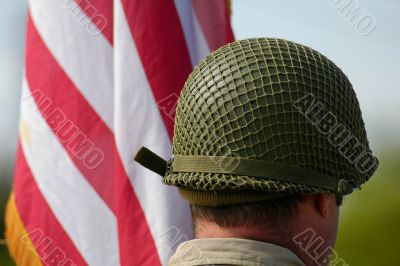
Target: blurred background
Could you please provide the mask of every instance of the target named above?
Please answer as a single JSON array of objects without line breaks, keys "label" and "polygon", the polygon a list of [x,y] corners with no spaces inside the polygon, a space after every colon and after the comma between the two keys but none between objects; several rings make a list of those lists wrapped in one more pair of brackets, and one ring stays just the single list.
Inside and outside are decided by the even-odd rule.
[{"label": "blurred background", "polygon": [[[400,257],[398,253],[400,234],[400,140],[400,86],[397,79],[400,75],[400,31],[400,2],[395,0],[326,0],[298,1],[282,0],[278,1],[266,0],[232,0],[232,24],[236,39],[251,37],[277,37],[290,40],[310,46],[324,54],[336,63],[347,74],[353,85],[359,99],[371,147],[380,160],[380,166],[376,174],[362,189],[345,198],[341,213],[339,233],[336,249],[338,256],[350,265],[400,265]],[[4,238],[4,210],[11,188],[18,132],[19,102],[24,53],[24,43],[27,9],[27,1],[0,0],[0,186],[0,224],[1,238]],[[0,245],[0,265],[12,265],[5,245]],[[350,10],[359,6],[359,17]]]}]

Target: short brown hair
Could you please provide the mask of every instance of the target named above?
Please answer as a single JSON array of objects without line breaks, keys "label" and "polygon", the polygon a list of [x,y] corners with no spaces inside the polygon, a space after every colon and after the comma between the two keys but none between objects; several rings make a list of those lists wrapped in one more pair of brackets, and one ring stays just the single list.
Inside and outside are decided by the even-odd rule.
[{"label": "short brown hair", "polygon": [[[214,223],[221,227],[237,227],[241,226],[250,227],[267,228],[282,229],[282,227],[286,227],[290,221],[297,216],[298,210],[298,204],[304,199],[304,195],[295,194],[281,197],[274,199],[250,203],[239,204],[214,207],[194,205],[191,205],[192,216],[195,229],[196,229],[196,224],[199,219]],[[339,207],[342,202],[342,196],[336,195],[336,202]]]}]

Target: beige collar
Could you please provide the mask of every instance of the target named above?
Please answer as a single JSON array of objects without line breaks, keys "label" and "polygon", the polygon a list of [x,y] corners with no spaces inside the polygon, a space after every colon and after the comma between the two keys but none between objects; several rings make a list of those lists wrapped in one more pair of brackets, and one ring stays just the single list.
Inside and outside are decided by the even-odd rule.
[{"label": "beige collar", "polygon": [[176,253],[170,258],[169,265],[172,266],[206,265],[215,264],[229,265],[276,266],[304,266],[304,264],[293,252],[286,248],[272,244],[258,241],[236,238],[208,238],[206,239],[195,239],[183,243],[178,247]]}]

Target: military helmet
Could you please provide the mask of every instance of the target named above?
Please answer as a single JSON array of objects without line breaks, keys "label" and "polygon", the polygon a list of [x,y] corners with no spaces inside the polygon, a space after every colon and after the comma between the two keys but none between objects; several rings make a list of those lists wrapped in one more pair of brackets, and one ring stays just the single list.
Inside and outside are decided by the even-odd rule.
[{"label": "military helmet", "polygon": [[332,61],[313,49],[287,40],[271,38],[251,38],[230,43],[207,56],[196,66],[186,82],[179,98],[176,112],[173,143],[173,157],[166,161],[145,148],[141,149],[134,160],[162,175],[164,184],[177,186],[182,196],[191,203],[206,206],[216,206],[243,203],[269,199],[284,195],[301,194],[335,193],[345,195],[358,188],[371,177],[378,165],[378,160],[371,154],[358,101],[351,84],[345,74]]}]

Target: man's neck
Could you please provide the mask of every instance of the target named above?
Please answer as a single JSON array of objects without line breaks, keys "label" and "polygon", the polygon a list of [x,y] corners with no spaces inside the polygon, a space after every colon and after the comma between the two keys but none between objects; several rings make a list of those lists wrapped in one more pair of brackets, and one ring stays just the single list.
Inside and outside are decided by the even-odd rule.
[{"label": "man's neck", "polygon": [[273,230],[269,231],[264,229],[253,228],[243,227],[221,227],[216,224],[207,222],[196,223],[195,238],[199,239],[206,238],[240,238],[254,240],[268,243],[284,247],[290,250],[294,253],[307,265],[313,265],[312,261],[292,240],[295,234],[291,235],[290,233]]}]

